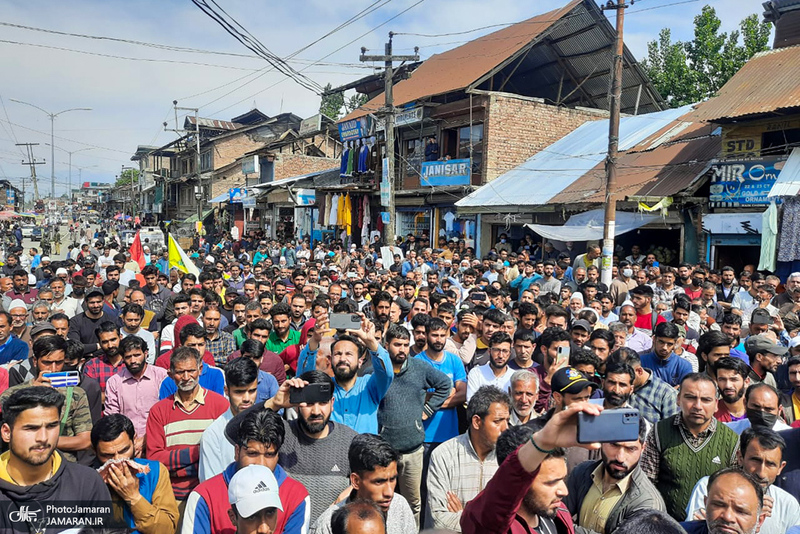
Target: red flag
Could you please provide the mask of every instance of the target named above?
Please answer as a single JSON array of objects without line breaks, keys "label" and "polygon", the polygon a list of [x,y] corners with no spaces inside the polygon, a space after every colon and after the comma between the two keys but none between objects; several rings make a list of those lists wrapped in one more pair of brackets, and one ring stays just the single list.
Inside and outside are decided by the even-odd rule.
[{"label": "red flag", "polygon": [[145,267],[145,259],[139,231],[137,231],[133,242],[130,248],[131,257],[139,266],[140,270]]}]

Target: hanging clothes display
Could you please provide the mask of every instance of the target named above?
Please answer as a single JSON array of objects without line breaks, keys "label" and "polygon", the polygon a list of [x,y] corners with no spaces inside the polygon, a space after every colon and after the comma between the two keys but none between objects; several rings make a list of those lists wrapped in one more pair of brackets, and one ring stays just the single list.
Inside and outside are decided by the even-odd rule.
[{"label": "hanging clothes display", "polygon": [[336,226],[338,223],[338,205],[339,195],[334,194],[331,199],[330,211],[328,221],[328,226]]},{"label": "hanging clothes display", "polygon": [[337,202],[337,211],[336,226],[344,226],[345,222],[344,223],[345,201],[345,195],[338,195]]},{"label": "hanging clothes display", "polygon": [[370,211],[369,199],[368,195],[363,195],[361,202],[362,206],[361,215],[361,244],[365,247],[369,245],[369,233]]},{"label": "hanging clothes display", "polygon": [[369,153],[369,149],[365,143],[360,149],[359,153],[358,166],[358,172],[362,173],[366,173],[368,171],[367,162],[368,157]]},{"label": "hanging clothes display", "polygon": [[776,255],[778,224],[778,209],[775,201],[773,200],[766,211],[762,215],[762,235],[760,257],[758,270],[765,270],[773,272],[776,270]]},{"label": "hanging clothes display", "polygon": [[356,153],[357,155],[357,150],[354,145],[348,152],[347,165],[347,169],[346,176],[352,176],[357,160]]},{"label": "hanging clothes display", "polygon": [[349,149],[347,149],[342,152],[340,168],[340,176],[346,176],[347,172],[347,167],[349,155]]},{"label": "hanging clothes display", "polygon": [[780,234],[779,233],[778,261],[785,262],[790,262],[800,260],[800,200],[796,197],[790,197],[785,199],[783,206],[783,215]]},{"label": "hanging clothes display", "polygon": [[348,236],[352,235],[352,209],[351,198],[349,194],[346,194],[344,202],[343,225]]}]

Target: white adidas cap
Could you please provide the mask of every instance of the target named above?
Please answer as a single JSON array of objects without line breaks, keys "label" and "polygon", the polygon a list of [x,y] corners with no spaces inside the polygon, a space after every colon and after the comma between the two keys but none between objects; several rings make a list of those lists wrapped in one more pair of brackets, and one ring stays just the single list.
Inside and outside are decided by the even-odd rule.
[{"label": "white adidas cap", "polygon": [[237,471],[232,478],[228,487],[228,495],[230,504],[234,506],[241,517],[249,517],[266,508],[275,508],[284,511],[279,496],[278,484],[273,473],[269,468],[259,465],[249,465]]}]

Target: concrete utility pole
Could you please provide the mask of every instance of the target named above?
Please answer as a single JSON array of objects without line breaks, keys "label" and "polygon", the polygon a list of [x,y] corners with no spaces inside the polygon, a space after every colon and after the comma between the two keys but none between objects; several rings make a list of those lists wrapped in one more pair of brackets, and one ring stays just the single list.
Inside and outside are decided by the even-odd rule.
[{"label": "concrete utility pole", "polygon": [[386,155],[388,159],[388,177],[382,177],[389,182],[389,205],[387,209],[390,215],[390,223],[384,226],[384,242],[388,247],[395,243],[396,220],[395,207],[395,137],[395,116],[396,110],[393,104],[393,61],[419,61],[418,47],[414,47],[415,55],[392,55],[392,41],[394,33],[389,31],[389,40],[385,46],[385,55],[375,56],[365,55],[367,49],[362,46],[360,61],[365,62],[383,61],[385,65],[384,77],[385,89],[385,106],[381,112],[385,117]]},{"label": "concrete utility pole", "polygon": [[91,108],[72,108],[53,113],[47,111],[36,105],[26,102],[14,99],[9,99],[13,102],[30,106],[44,112],[50,118],[51,124],[51,140],[50,144],[51,150],[51,189],[50,194],[51,198],[55,199],[55,185],[54,162],[54,121],[57,116],[72,111],[91,111]]},{"label": "concrete utility pole", "polygon": [[606,177],[604,226],[604,236],[602,248],[601,273],[601,282],[610,288],[612,279],[612,271],[615,237],[615,221],[616,199],[612,196],[616,188],[616,180],[619,139],[619,130],[621,99],[624,43],[623,38],[624,10],[628,7],[623,0],[609,0],[604,9],[616,9],[616,35],[614,53],[612,60],[612,78],[610,108],[609,133],[608,151],[605,165]]},{"label": "concrete utility pole", "polygon": [[[22,165],[29,165],[31,173],[31,178],[34,190],[34,201],[39,200],[39,196],[36,171],[36,165],[46,164],[46,161],[36,161],[33,152],[33,147],[38,145],[38,143],[20,143],[16,146],[25,146],[27,150],[28,161],[22,161]],[[23,208],[24,206],[24,197],[23,199]]]}]

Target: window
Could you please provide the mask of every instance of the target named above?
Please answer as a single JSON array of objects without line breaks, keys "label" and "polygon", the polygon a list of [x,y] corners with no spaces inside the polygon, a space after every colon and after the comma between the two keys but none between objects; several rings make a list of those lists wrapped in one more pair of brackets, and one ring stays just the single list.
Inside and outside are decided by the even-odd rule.
[{"label": "window", "polygon": [[800,146],[800,129],[791,129],[772,131],[766,132],[762,134],[761,156],[776,155],[788,155],[794,147]]},{"label": "window", "polygon": [[[471,127],[467,126],[459,129],[459,142],[457,159],[468,159],[472,155],[472,174],[480,173],[482,167],[483,151],[483,124],[478,124]],[[470,154],[470,145],[472,148],[472,154]]]},{"label": "window", "polygon": [[208,150],[208,151],[201,153],[201,164],[200,162],[201,171],[205,171],[212,170],[212,154],[213,154],[212,150]]}]

